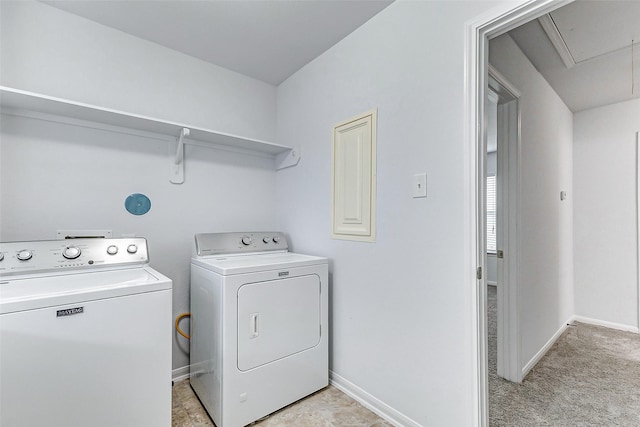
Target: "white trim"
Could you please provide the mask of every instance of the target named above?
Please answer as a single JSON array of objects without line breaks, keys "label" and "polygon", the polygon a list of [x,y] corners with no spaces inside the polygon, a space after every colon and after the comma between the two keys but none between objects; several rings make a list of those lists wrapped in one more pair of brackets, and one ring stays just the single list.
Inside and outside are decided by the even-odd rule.
[{"label": "white trim", "polygon": [[503,3],[465,24],[465,64],[465,97],[463,130],[464,140],[463,160],[464,168],[464,182],[463,195],[466,206],[463,219],[463,234],[470,237],[464,241],[463,254],[464,258],[463,273],[465,280],[465,308],[470,317],[467,354],[471,355],[468,366],[472,381],[472,407],[473,413],[472,424],[483,427],[488,425],[488,388],[486,332],[486,288],[485,281],[476,279],[476,271],[478,267],[485,269],[486,263],[486,253],[484,249],[482,211],[478,208],[483,208],[482,196],[483,192],[479,185],[483,180],[485,150],[484,131],[484,106],[488,60],[488,38],[498,36],[524,23],[571,2],[571,0],[520,0],[516,2]]},{"label": "white trim", "polygon": [[637,272],[638,306],[637,304],[638,324],[638,330],[640,330],[640,131],[636,131],[636,213],[637,235],[637,262],[636,264]]},{"label": "white trim", "polygon": [[402,427],[422,427],[419,423],[408,417],[344,378],[330,370],[329,372],[330,380],[330,384],[358,402],[387,421],[395,426]]},{"label": "white trim", "polygon": [[[478,64],[480,58],[486,58],[484,51],[487,43],[481,43],[480,27],[485,24],[486,19],[482,18],[477,21],[465,24],[465,103],[464,136],[465,142],[464,155],[464,184],[463,193],[467,208],[464,212],[463,235],[470,237],[464,241],[464,277],[469,281],[465,285],[465,307],[470,316],[469,352],[471,355],[469,368],[472,381],[472,424],[482,426],[488,425],[488,378],[486,358],[486,331],[484,327],[483,315],[486,319],[486,292],[481,291],[483,283],[476,278],[477,267],[486,269],[486,264],[482,258],[484,242],[477,234],[482,233],[482,224],[478,224],[479,213],[478,204],[482,199],[478,194],[478,178],[477,169],[483,160],[485,153],[479,151],[478,140],[483,141],[478,124],[481,119],[480,113],[483,106],[478,104],[478,98],[484,95],[483,85],[477,80],[482,80],[483,73],[477,69],[485,67]],[[478,94],[479,87],[482,93]]]},{"label": "white trim", "polygon": [[567,68],[571,68],[576,65],[576,63],[565,41],[550,14],[546,14],[538,18],[539,22]]},{"label": "white trim", "polygon": [[490,64],[489,63],[488,68],[489,78],[495,80],[503,88],[499,88],[497,95],[503,98],[509,98],[517,99],[521,97],[521,92],[495,67]]},{"label": "white trim", "polygon": [[524,379],[530,371],[542,358],[548,351],[551,347],[560,337],[569,326],[571,322],[572,318],[569,318],[556,332],[547,342],[522,369],[522,378]]},{"label": "white trim", "polygon": [[172,381],[179,381],[190,378],[189,377],[190,369],[190,365],[189,365],[181,367],[172,370]]},{"label": "white trim", "polygon": [[573,315],[570,320],[570,323],[577,322],[609,328],[624,331],[639,333],[639,328],[634,326],[628,325],[596,319],[577,315]]},{"label": "white trim", "polygon": [[498,284],[496,281],[491,281],[487,280],[486,284],[489,286],[496,286],[497,288]]},{"label": "white trim", "polygon": [[498,282],[502,284],[498,290],[497,321],[497,374],[510,381],[522,382],[520,355],[519,311],[518,300],[519,267],[521,250],[519,241],[520,231],[520,207],[521,197],[520,180],[521,162],[520,113],[519,104],[520,92],[497,70],[489,64],[489,88],[499,93],[498,114],[498,190],[497,194],[498,214],[498,247],[504,251],[505,257],[496,261]]}]

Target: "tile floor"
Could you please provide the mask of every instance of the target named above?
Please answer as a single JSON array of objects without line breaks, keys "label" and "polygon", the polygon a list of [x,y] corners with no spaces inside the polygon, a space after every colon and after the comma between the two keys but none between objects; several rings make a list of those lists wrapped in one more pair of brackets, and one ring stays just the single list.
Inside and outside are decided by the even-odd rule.
[{"label": "tile floor", "polygon": [[[393,426],[334,387],[330,386],[310,396],[284,408],[272,414],[268,417],[251,425],[257,427],[389,427]],[[184,380],[175,383],[173,387],[172,420],[172,427],[211,427],[215,425],[209,417],[190,387],[188,380]]]}]

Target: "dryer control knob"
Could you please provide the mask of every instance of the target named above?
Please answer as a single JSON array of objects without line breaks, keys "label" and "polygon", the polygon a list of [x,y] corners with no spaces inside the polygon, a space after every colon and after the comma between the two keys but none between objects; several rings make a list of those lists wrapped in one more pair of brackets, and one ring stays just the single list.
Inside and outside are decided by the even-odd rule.
[{"label": "dryer control knob", "polygon": [[243,236],[241,240],[242,244],[246,246],[250,245],[252,241],[251,237],[249,236]]},{"label": "dryer control knob", "polygon": [[271,239],[268,237],[264,237],[263,240],[264,243],[266,244],[270,243]]},{"label": "dryer control knob", "polygon": [[0,260],[1,262],[4,258],[4,253],[2,252],[0,252]]},{"label": "dryer control knob", "polygon": [[16,256],[18,260],[22,261],[26,261],[32,258],[33,254],[31,250],[24,249],[26,250],[19,250]]},{"label": "dryer control knob", "polygon": [[75,259],[77,258],[81,255],[81,251],[78,247],[74,246],[67,246],[62,252],[63,257],[67,259]]},{"label": "dryer control knob", "polygon": [[136,253],[138,249],[137,245],[133,244],[129,244],[127,248],[127,252],[131,254],[135,254]]},{"label": "dryer control knob", "polygon": [[277,243],[275,244],[279,243],[280,239],[280,237],[276,236],[274,237],[272,238],[274,239],[272,239],[274,243]]},{"label": "dryer control knob", "polygon": [[118,253],[118,247],[115,245],[111,245],[107,247],[106,252],[110,255],[114,255]]}]

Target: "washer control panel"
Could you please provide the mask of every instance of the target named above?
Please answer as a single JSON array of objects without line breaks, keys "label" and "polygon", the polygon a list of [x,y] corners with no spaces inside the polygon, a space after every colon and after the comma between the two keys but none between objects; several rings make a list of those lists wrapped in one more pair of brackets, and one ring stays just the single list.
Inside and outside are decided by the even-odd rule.
[{"label": "washer control panel", "polygon": [[195,235],[195,256],[205,256],[223,254],[274,251],[288,251],[288,243],[285,235],[280,232],[234,232],[232,233],[203,233]]},{"label": "washer control panel", "polygon": [[12,242],[0,243],[0,275],[25,274],[37,273],[47,271],[56,271],[79,269],[95,268],[133,264],[145,264],[149,262],[146,238],[80,238],[75,239],[44,241]]}]

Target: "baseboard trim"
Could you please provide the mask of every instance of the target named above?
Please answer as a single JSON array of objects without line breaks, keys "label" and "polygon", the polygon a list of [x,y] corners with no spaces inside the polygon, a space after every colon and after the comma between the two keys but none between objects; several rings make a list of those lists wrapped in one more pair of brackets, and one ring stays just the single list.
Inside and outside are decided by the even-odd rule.
[{"label": "baseboard trim", "polygon": [[420,424],[396,410],[359,387],[332,371],[329,371],[330,384],[346,394],[393,425],[399,427],[422,427]]},{"label": "baseboard trim", "polygon": [[620,330],[625,331],[636,333],[640,333],[639,328],[637,327],[623,324],[596,319],[583,316],[574,315],[570,320],[571,324],[574,321],[593,325],[606,327],[612,329]]},{"label": "baseboard trim", "polygon": [[493,286],[497,286],[497,282],[495,281],[488,281],[487,279],[487,285]]},{"label": "baseboard trim", "polygon": [[522,369],[522,378],[523,380],[531,370],[540,360],[557,340],[567,328],[573,317],[571,317],[566,321],[562,325],[547,342]]},{"label": "baseboard trim", "polygon": [[189,378],[190,366],[188,365],[183,367],[175,369],[172,370],[172,381],[178,381],[183,380]]}]

